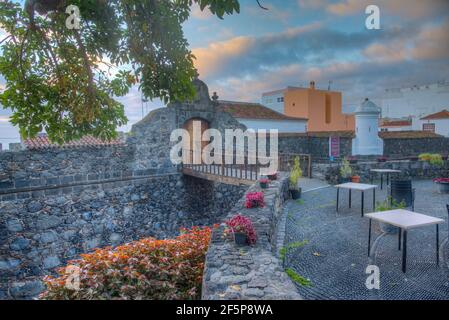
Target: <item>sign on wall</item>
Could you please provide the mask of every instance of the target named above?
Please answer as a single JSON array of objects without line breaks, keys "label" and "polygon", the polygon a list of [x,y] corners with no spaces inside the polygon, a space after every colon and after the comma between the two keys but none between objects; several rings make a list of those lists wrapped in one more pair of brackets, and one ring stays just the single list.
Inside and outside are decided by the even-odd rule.
[{"label": "sign on wall", "polygon": [[338,136],[333,136],[329,137],[329,157],[333,158],[337,158],[340,157],[340,137]]}]

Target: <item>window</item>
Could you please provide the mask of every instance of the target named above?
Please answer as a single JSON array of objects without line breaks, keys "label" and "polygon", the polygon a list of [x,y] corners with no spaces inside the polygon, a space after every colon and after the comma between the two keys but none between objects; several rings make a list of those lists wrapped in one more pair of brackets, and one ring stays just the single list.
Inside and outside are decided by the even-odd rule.
[{"label": "window", "polygon": [[332,120],[331,115],[332,110],[331,107],[331,99],[330,95],[326,94],[325,101],[325,120],[326,124],[330,124]]},{"label": "window", "polygon": [[430,132],[436,133],[435,132],[435,124],[433,123],[425,123],[427,124],[423,124],[423,131]]}]

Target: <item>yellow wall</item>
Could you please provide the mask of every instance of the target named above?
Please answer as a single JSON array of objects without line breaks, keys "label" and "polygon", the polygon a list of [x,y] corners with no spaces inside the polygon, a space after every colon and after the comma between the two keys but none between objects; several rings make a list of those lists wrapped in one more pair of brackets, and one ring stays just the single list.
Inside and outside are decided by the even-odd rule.
[{"label": "yellow wall", "polygon": [[[284,111],[287,116],[308,118],[308,131],[311,132],[334,131],[355,131],[355,120],[353,115],[347,115],[342,113],[342,94],[338,92],[320,90],[309,88],[300,88],[298,89],[290,89],[285,92],[284,103]],[[326,96],[329,96],[331,117],[326,117]],[[326,123],[326,119],[330,120],[330,123]]]}]

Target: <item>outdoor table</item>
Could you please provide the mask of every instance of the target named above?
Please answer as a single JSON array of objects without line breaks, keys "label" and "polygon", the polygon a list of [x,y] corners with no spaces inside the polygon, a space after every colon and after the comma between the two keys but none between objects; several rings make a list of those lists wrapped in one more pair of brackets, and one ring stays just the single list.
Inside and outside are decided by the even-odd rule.
[{"label": "outdoor table", "polygon": [[379,173],[381,177],[381,190],[383,190],[383,179],[385,173],[387,177],[387,186],[389,185],[390,181],[390,175],[393,173],[401,173],[401,171],[400,170],[386,169],[372,169],[370,170],[371,174],[371,182],[373,182],[373,177],[372,173]]},{"label": "outdoor table", "polygon": [[402,255],[402,271],[406,273],[407,253],[407,234],[408,230],[415,228],[433,225],[436,225],[436,253],[437,267],[439,264],[439,224],[444,222],[444,220],[430,216],[425,215],[402,209],[373,213],[367,214],[366,217],[369,218],[368,256],[370,256],[371,250],[371,238],[372,220],[374,220],[392,225],[400,228],[399,237],[399,250],[401,250],[401,238],[403,233],[402,244],[403,242]]},{"label": "outdoor table", "polygon": [[344,184],[336,185],[337,191],[337,212],[339,212],[339,195],[340,189],[348,189],[349,191],[349,208],[353,207],[352,206],[352,190],[356,190],[361,191],[361,212],[362,218],[364,215],[364,199],[365,191],[372,190],[373,190],[373,210],[375,209],[376,201],[376,191],[377,185],[364,184],[358,183],[346,183]]}]

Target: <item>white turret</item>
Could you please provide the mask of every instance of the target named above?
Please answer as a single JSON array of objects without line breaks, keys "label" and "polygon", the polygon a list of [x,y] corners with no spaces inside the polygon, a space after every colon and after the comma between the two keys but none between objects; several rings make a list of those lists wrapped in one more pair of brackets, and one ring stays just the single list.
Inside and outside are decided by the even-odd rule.
[{"label": "white turret", "polygon": [[352,151],[353,155],[383,155],[383,140],[379,136],[379,121],[381,110],[379,107],[367,98],[355,111],[355,134],[356,136],[352,143]]}]

